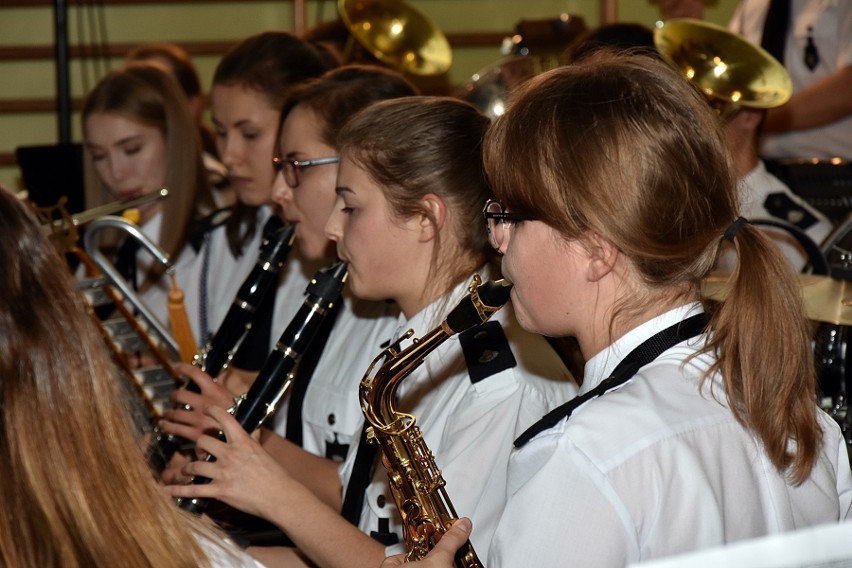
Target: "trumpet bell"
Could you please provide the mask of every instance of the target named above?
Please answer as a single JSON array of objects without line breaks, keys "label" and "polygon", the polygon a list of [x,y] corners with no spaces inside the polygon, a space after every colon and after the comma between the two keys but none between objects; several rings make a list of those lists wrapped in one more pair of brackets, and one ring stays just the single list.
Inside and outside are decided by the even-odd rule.
[{"label": "trumpet bell", "polygon": [[727,104],[762,109],[778,107],[788,101],[792,93],[792,83],[788,73],[781,63],[764,50],[722,27],[700,20],[684,18],[668,20],[654,31],[654,42],[661,55],[678,69],[709,98]]},{"label": "trumpet bell", "polygon": [[448,71],[452,63],[452,52],[447,38],[432,22],[425,14],[401,0],[338,0],[338,12],[354,38],[375,57],[384,63],[402,72],[424,76],[439,75]]}]

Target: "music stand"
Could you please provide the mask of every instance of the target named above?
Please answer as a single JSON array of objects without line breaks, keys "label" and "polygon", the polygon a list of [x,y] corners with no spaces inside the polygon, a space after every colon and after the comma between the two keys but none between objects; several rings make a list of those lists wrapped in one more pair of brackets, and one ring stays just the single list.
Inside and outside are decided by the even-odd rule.
[{"label": "music stand", "polygon": [[34,203],[40,207],[49,207],[55,205],[63,195],[68,199],[66,206],[69,213],[79,213],[85,209],[84,186],[83,150],[81,144],[58,144],[60,145],[22,146],[16,148],[16,157],[29,198]]}]

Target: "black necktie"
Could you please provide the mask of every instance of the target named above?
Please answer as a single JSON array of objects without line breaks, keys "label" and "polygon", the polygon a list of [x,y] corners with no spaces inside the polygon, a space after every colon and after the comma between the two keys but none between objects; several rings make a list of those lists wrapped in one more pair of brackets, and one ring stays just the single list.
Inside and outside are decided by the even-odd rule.
[{"label": "black necktie", "polygon": [[341,310],[342,301],[334,304],[329,310],[328,314],[323,320],[311,345],[303,355],[295,375],[295,379],[292,385],[287,411],[286,432],[286,438],[299,446],[303,446],[303,408],[306,395],[311,379],[331,333],[337,317]]},{"label": "black necktie", "polygon": [[791,0],[771,0],[764,25],[761,41],[761,47],[763,48],[783,64],[786,40],[790,22],[790,8]]}]

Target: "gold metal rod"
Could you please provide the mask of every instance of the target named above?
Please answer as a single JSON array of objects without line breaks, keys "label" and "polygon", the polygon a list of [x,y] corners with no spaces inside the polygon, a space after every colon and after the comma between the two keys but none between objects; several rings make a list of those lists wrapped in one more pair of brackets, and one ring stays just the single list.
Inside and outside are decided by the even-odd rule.
[{"label": "gold metal rod", "polygon": [[[70,218],[73,225],[78,226],[103,216],[110,215],[128,209],[137,207],[146,203],[167,197],[169,193],[168,188],[162,188],[157,192],[148,194],[128,200],[122,201],[116,201],[92,208],[71,216]],[[60,219],[52,222],[52,226],[61,226],[64,221]]]}]

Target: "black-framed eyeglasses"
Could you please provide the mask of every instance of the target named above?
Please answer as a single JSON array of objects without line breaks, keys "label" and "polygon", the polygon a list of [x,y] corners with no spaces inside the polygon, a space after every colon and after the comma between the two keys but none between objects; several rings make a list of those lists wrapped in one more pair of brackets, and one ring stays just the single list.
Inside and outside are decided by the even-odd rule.
[{"label": "black-framed eyeglasses", "polygon": [[300,182],[300,171],[306,168],[323,165],[338,163],[340,160],[339,156],[326,157],[304,160],[299,160],[276,157],[273,158],[273,166],[277,172],[282,172],[286,183],[292,188],[298,187]]},{"label": "black-framed eyeglasses", "polygon": [[500,247],[508,240],[510,231],[512,224],[522,221],[533,220],[530,216],[515,214],[504,211],[502,204],[498,201],[493,199],[489,199],[483,208],[483,215],[485,222],[490,244],[499,251]]}]

